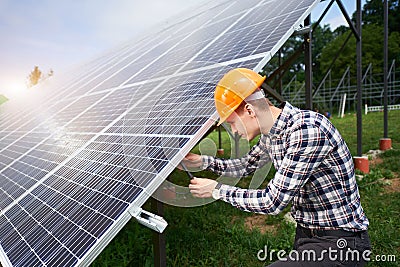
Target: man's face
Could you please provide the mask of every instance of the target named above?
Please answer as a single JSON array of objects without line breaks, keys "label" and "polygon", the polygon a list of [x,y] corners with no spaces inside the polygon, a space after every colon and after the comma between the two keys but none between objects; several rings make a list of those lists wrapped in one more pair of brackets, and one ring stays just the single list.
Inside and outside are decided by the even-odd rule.
[{"label": "man's face", "polygon": [[226,122],[230,124],[233,133],[237,133],[241,138],[244,138],[250,141],[252,140],[260,134],[268,134],[274,123],[274,119],[269,105],[265,101],[265,105],[259,106],[256,108],[248,103],[244,107],[240,107],[227,118]]},{"label": "man's face", "polygon": [[[231,126],[231,129],[233,133],[237,133],[240,137],[246,139],[250,141],[254,139],[259,133],[260,132],[255,129],[254,124],[254,120],[250,117],[248,113],[244,112],[236,113],[238,112],[234,112],[227,118],[226,122]],[[258,128],[258,125],[256,125],[256,128]]]}]

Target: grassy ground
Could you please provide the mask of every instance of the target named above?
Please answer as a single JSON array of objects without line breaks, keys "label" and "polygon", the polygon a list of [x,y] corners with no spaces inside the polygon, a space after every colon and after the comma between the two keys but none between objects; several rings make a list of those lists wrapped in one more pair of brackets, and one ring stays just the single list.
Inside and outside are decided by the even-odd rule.
[{"label": "grassy ground", "polygon": [[[166,243],[167,266],[265,266],[269,261],[259,261],[256,254],[267,246],[269,251],[273,249],[290,251],[294,237],[294,226],[285,222],[283,218],[285,212],[276,216],[262,215],[257,215],[240,211],[223,202],[214,202],[207,205],[195,208],[182,208],[165,205],[165,219],[170,223],[165,231]],[[392,139],[393,149],[382,154],[380,158],[373,161],[370,174],[365,176],[358,182],[363,206],[370,221],[370,227],[369,231],[373,247],[372,259],[377,255],[395,255],[397,262],[371,262],[367,266],[400,266],[400,232],[398,228],[400,224],[400,187],[399,183],[400,169],[400,111],[390,111],[389,116],[389,135]],[[153,232],[132,219],[125,227],[98,257],[92,266],[153,266],[152,241]],[[383,113],[371,113],[363,117],[363,152],[378,148],[378,143],[383,134]],[[342,119],[333,118],[332,121],[342,134],[352,153],[356,154],[356,118],[351,114]],[[171,179],[187,183],[188,179],[186,175],[178,170],[171,174]],[[248,185],[248,180],[240,181],[240,186]],[[226,147],[225,154],[229,154],[230,148]],[[147,202],[144,209],[151,209]],[[214,132],[211,138],[218,138]],[[268,177],[273,177],[271,172]]]},{"label": "grassy ground", "polygon": [[5,96],[0,94],[0,105],[7,101],[8,100]]},{"label": "grassy ground", "polygon": [[[372,149],[379,149],[379,139],[383,137],[383,112],[373,112],[363,116],[362,125],[362,151],[365,153]],[[335,115],[332,119],[332,123],[337,127],[347,143],[352,155],[357,155],[357,129],[356,114],[346,114],[344,118],[337,118]],[[400,136],[399,132],[400,126],[400,111],[388,111],[388,135],[392,140],[392,146],[395,148],[400,149]]]}]

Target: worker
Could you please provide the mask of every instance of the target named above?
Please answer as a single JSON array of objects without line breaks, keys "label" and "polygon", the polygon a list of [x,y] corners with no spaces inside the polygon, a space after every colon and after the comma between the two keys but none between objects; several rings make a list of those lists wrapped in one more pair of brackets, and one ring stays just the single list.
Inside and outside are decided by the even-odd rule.
[{"label": "worker", "polygon": [[[286,101],[276,108],[265,96],[259,88],[266,78],[251,70],[243,68],[238,68],[230,71],[220,80],[216,87],[214,96],[216,109],[219,115],[219,124],[225,122],[229,124],[233,132],[250,141],[259,136],[258,142],[246,155],[239,159],[223,159],[190,153],[182,160],[187,167],[208,170],[226,177],[237,177],[242,178],[250,175],[267,163],[272,161],[276,172],[265,189],[244,189],[220,183],[213,179],[195,178],[190,181],[189,190],[193,196],[201,198],[212,198],[224,201],[241,210],[264,214],[278,214],[291,203],[291,214],[297,224],[294,248],[298,253],[312,251],[317,257],[287,257],[275,262],[270,266],[363,266],[367,260],[363,252],[370,250],[370,242],[367,230],[369,223],[360,202],[360,197],[356,181],[352,157],[346,144],[338,131],[324,115],[311,111],[298,109]],[[356,256],[350,257],[351,252],[346,257],[345,251],[350,251]],[[337,251],[339,255],[333,255],[327,251]]]}]

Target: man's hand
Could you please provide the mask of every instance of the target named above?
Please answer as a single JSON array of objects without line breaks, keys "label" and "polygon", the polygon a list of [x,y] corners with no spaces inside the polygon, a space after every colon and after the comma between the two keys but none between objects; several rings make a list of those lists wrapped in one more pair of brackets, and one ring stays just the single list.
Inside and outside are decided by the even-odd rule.
[{"label": "man's hand", "polygon": [[208,198],[212,197],[212,193],[213,189],[217,186],[217,181],[209,179],[201,178],[193,178],[192,180],[191,178],[191,183],[189,186],[190,192],[191,192],[193,196],[200,198]]},{"label": "man's hand", "polygon": [[[202,162],[201,155],[196,154],[192,153],[188,153],[182,161],[189,170],[190,171],[196,171],[200,170],[202,166]],[[177,169],[184,170],[180,164],[176,167],[179,168]]]}]

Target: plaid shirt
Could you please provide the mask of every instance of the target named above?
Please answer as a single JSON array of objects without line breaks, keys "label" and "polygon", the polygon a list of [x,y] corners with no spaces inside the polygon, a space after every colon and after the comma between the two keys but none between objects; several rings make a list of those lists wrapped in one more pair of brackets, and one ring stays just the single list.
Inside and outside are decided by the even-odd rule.
[{"label": "plaid shirt", "polygon": [[266,189],[243,189],[227,185],[221,185],[219,192],[219,198],[242,210],[259,213],[272,214],[278,214],[290,203],[292,203],[291,213],[296,222],[304,227],[318,229],[342,229],[350,231],[367,230],[369,222],[360,203],[360,198],[355,176],[352,158],[347,146],[338,131],[323,115],[310,111],[300,110],[286,103],[279,117],[273,126],[268,135],[261,135],[260,140],[242,159],[219,159],[208,156],[203,156],[203,167],[220,175],[235,177],[244,177],[250,175],[258,168],[264,165],[272,160],[276,170],[275,176],[269,183]]}]

